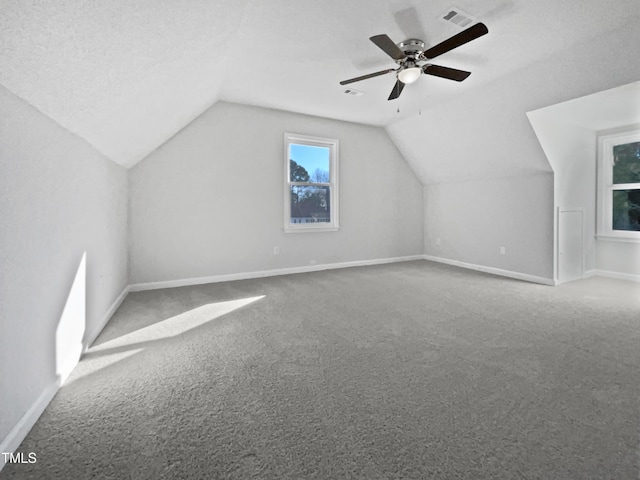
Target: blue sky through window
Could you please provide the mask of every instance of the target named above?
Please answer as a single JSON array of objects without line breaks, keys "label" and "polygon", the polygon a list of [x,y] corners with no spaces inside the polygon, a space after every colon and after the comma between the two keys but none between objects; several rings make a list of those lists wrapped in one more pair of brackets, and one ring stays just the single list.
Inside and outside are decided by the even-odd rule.
[{"label": "blue sky through window", "polygon": [[303,167],[309,174],[312,178],[317,168],[329,173],[330,157],[330,149],[327,147],[321,147],[297,144],[291,143],[289,152],[290,158]]}]

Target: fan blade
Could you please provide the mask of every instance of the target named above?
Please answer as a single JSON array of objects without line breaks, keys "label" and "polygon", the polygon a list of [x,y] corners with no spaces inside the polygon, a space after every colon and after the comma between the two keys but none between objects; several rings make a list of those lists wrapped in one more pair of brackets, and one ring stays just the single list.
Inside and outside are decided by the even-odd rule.
[{"label": "fan blade", "polygon": [[352,83],[370,78],[386,74],[391,72],[395,70],[393,69],[388,69],[386,70],[385,70],[350,79],[346,80],[340,82],[340,85],[344,85]]},{"label": "fan blade", "polygon": [[388,96],[388,100],[392,100],[398,98],[402,92],[403,88],[404,88],[405,84],[399,80],[398,79],[389,97]]},{"label": "fan blade", "polygon": [[391,57],[395,60],[401,60],[405,58],[405,53],[385,34],[381,34],[374,36],[370,37],[370,40]]},{"label": "fan blade", "polygon": [[460,82],[466,79],[471,73],[471,72],[459,70],[451,68],[439,66],[439,65],[428,64],[422,67],[423,73],[435,76]]},{"label": "fan blade", "polygon": [[423,56],[428,59],[433,59],[440,55],[467,43],[488,33],[487,27],[482,23],[478,23],[433,47],[427,50],[423,54]]}]

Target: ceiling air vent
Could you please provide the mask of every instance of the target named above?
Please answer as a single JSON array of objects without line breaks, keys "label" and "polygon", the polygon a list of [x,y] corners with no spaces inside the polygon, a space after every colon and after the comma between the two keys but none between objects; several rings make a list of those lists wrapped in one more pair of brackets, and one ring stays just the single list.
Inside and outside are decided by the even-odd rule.
[{"label": "ceiling air vent", "polygon": [[364,95],[364,92],[358,90],[352,89],[347,89],[343,92],[346,94],[352,95],[355,96],[360,96]]},{"label": "ceiling air vent", "polygon": [[459,26],[459,27],[464,28],[474,23],[474,19],[468,14],[457,7],[453,7],[448,9],[446,13],[441,16],[441,19]]}]

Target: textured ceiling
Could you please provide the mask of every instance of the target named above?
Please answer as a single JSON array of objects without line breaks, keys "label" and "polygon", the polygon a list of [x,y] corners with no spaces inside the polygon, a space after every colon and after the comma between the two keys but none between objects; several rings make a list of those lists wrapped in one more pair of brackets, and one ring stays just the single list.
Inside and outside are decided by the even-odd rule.
[{"label": "textured ceiling", "polygon": [[612,29],[638,12],[637,0],[618,0],[614,6],[607,0],[537,0],[456,0],[455,5],[489,26],[490,34],[438,58],[438,64],[471,70],[474,74],[462,84],[426,75],[405,89],[399,103],[386,100],[395,80],[391,74],[351,85],[367,94],[359,97],[345,95],[338,81],[395,66],[368,38],[384,32],[397,42],[415,36],[433,46],[461,29],[438,19],[453,5],[447,0],[418,1],[394,0],[109,0],[97,2],[0,0],[0,83],[113,160],[127,167],[136,163],[220,99],[369,124],[389,126],[413,118],[418,108],[427,109],[478,89],[489,82]]},{"label": "textured ceiling", "polygon": [[640,81],[589,95],[550,106],[528,113],[529,117],[537,120],[558,123],[565,123],[597,132],[617,128],[623,126],[640,125]]}]

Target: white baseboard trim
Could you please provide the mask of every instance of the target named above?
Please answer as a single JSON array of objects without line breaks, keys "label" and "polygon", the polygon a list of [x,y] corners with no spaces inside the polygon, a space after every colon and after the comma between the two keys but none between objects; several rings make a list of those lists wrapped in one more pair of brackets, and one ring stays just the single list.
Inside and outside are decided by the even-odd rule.
[{"label": "white baseboard trim", "polygon": [[[54,382],[44,389],[38,398],[32,405],[0,444],[0,452],[14,453],[20,445],[26,436],[33,427],[68,376],[75,367],[81,357],[78,354],[70,356],[67,362],[63,362],[66,366],[62,370],[62,374],[58,376]],[[130,291],[130,287],[126,286],[121,293],[115,300],[104,315],[100,323],[86,336],[82,346],[82,354],[84,354],[89,347],[95,340]],[[4,455],[0,455],[0,471],[4,468],[5,463]]]},{"label": "white baseboard trim", "polygon": [[[547,285],[554,285],[554,280],[541,277],[437,257],[420,254],[416,255],[315,265],[248,272],[166,281],[143,283],[135,284],[126,286],[104,315],[101,321],[85,338],[84,351],[92,344],[126,297],[129,292],[139,291],[240,280],[344,268],[385,264],[423,259],[531,282]],[[26,436],[55,395],[62,384],[61,379],[57,378],[55,382],[45,388],[39,397],[18,422],[0,445],[0,452],[15,452]],[[609,272],[597,271],[597,275],[608,276],[612,278],[629,279],[633,277],[640,282],[640,276],[636,276]],[[5,466],[3,454],[0,459],[0,471]]]},{"label": "white baseboard trim", "polygon": [[104,315],[99,324],[94,327],[85,337],[83,344],[83,355],[93,343],[102,331],[115,312],[123,302],[127,295],[131,290],[131,286],[127,285],[115,300]]},{"label": "white baseboard trim", "polygon": [[589,270],[585,272],[584,273],[582,278],[585,279],[593,277],[599,274],[597,270]]},{"label": "white baseboard trim", "polygon": [[378,259],[353,261],[336,263],[283,268],[277,269],[210,276],[204,277],[189,278],[176,280],[142,283],[130,285],[129,287],[131,292],[168,288],[215,283],[230,281],[250,279],[292,274],[353,267],[376,265],[416,260],[421,260],[425,257],[422,255],[414,255],[410,256],[396,257]]},{"label": "white baseboard trim", "polygon": [[[59,376],[53,383],[46,387],[35,402],[31,406],[0,444],[0,452],[13,453],[18,449],[20,445],[56,394],[61,384]],[[5,455],[0,455],[0,472],[6,464]]]},{"label": "white baseboard trim", "polygon": [[599,276],[609,278],[629,281],[636,282],[640,282],[640,275],[623,273],[619,272],[610,271],[602,270],[593,270],[587,273],[595,272],[589,276]]},{"label": "white baseboard trim", "polygon": [[556,282],[554,279],[536,276],[533,275],[510,271],[497,268],[479,265],[445,258],[428,255],[424,254],[423,259],[437,262],[483,272],[535,283],[551,286],[555,286]]}]

